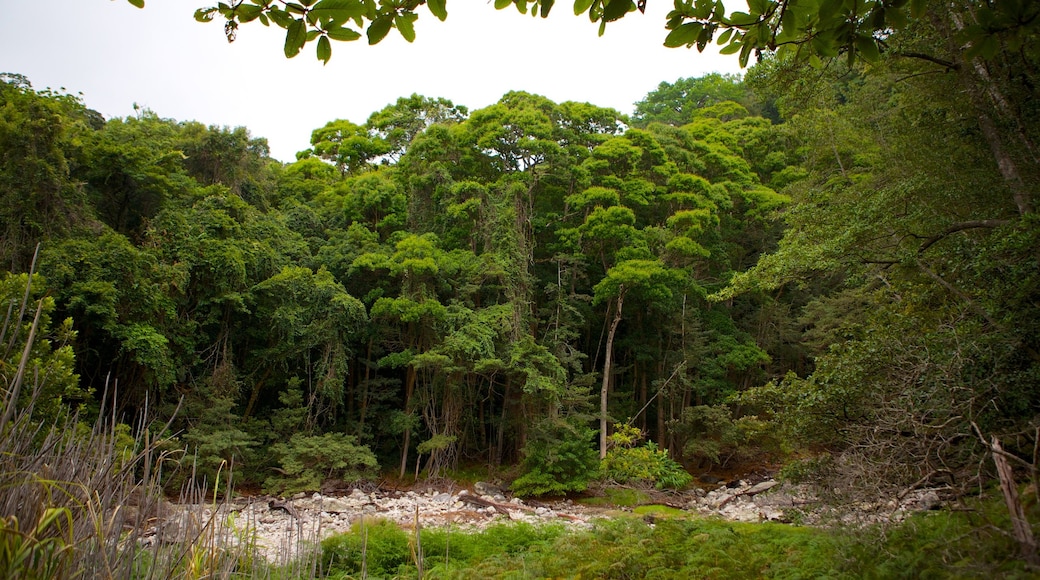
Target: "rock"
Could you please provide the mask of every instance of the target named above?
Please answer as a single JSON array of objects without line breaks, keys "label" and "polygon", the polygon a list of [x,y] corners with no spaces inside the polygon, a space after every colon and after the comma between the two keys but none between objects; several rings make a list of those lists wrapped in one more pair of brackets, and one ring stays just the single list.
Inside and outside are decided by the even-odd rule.
[{"label": "rock", "polygon": [[490,483],[479,481],[473,485],[475,493],[482,496],[504,496],[504,491],[499,487]]},{"label": "rock", "polygon": [[356,508],[345,500],[336,498],[325,498],[321,505],[322,509],[327,512],[332,512],[339,513],[352,511]]},{"label": "rock", "polygon": [[349,497],[353,499],[366,500],[368,499],[368,495],[360,489],[355,488],[351,493]]},{"label": "rock", "polygon": [[698,476],[698,480],[703,483],[710,484],[717,484],[721,482],[720,478],[707,474],[702,474]]},{"label": "rock", "polygon": [[436,503],[443,503],[441,504],[451,503],[453,498],[450,494],[446,493],[442,493],[435,495],[431,500]]},{"label": "rock", "polygon": [[917,503],[917,507],[922,510],[935,510],[941,508],[941,500],[938,494],[934,491],[929,490],[921,496]]},{"label": "rock", "polygon": [[767,480],[757,484],[753,486],[744,493],[747,495],[755,495],[766,491],[774,487],[780,483],[774,480]]}]

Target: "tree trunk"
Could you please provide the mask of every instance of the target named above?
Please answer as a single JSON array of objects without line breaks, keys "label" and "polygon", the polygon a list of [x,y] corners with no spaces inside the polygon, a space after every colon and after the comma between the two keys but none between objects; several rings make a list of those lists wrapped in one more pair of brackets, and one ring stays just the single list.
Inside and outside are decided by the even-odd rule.
[{"label": "tree trunk", "polygon": [[[409,365],[407,369],[406,378],[406,387],[404,411],[408,416],[411,412],[412,398],[416,377],[416,372],[413,366]],[[407,463],[410,440],[411,429],[409,425],[404,429],[399,477],[403,479],[407,471]]]},{"label": "tree trunk", "polygon": [[600,397],[600,427],[599,446],[601,460],[606,457],[607,439],[607,422],[608,418],[607,409],[608,395],[612,358],[612,348],[617,328],[622,318],[622,311],[625,288],[621,284],[616,302],[616,311],[608,332],[605,349],[603,375]]},{"label": "tree trunk", "polygon": [[1004,451],[998,438],[994,435],[991,440],[991,450],[999,478],[1001,487],[1011,519],[1013,531],[1013,536],[1019,545],[1021,556],[1031,567],[1036,568],[1040,567],[1040,557],[1037,550],[1037,545],[1018,494],[1012,469],[1004,455]]}]

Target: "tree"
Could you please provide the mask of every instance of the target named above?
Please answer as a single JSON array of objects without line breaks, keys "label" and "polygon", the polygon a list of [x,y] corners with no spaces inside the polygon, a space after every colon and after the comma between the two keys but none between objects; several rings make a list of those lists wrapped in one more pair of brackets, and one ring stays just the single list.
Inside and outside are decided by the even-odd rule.
[{"label": "tree", "polygon": [[[752,54],[780,51],[817,64],[831,57],[845,55],[850,63],[859,59],[872,62],[898,45],[899,34],[923,22],[934,7],[929,0],[902,2],[887,0],[835,0],[818,4],[790,0],[749,0],[747,10],[736,10],[727,14],[721,0],[677,0],[667,16],[664,44],[671,47],[696,46],[701,52],[716,39],[725,54],[737,54],[742,67],[747,65]],[[281,3],[270,0],[252,0],[248,3],[225,4],[196,10],[195,18],[202,22],[213,21],[218,15],[225,20],[224,31],[229,41],[233,41],[241,24],[258,21],[266,26],[272,23],[286,30],[285,55],[293,58],[309,41],[317,41],[317,59],[327,62],[331,56],[331,40],[352,41],[361,38],[363,29],[369,44],[377,44],[394,28],[410,43],[415,37],[414,24],[423,5],[442,22],[447,17],[446,0],[414,0],[378,4],[352,0],[321,0],[317,2]],[[969,57],[990,58],[1000,51],[1003,39],[1011,51],[1026,46],[1034,58],[1038,52],[1032,40],[1039,25],[1038,7],[1028,2],[999,2],[968,10],[972,6],[969,2],[944,13],[961,23],[953,32],[968,46]],[[601,36],[609,23],[645,8],[646,0],[576,0],[573,6],[575,15],[586,14],[592,23],[598,23]],[[514,6],[522,13],[547,18],[556,0],[496,0],[497,10]],[[916,56],[938,60],[937,55],[924,53]],[[133,4],[142,8],[145,0],[129,0]]]},{"label": "tree", "polygon": [[713,73],[696,78],[681,78],[673,83],[663,82],[642,100],[636,103],[633,118],[634,126],[643,127],[650,123],[656,122],[679,126],[690,123],[698,110],[729,101],[740,103],[748,100],[749,91],[742,83],[739,75]]}]

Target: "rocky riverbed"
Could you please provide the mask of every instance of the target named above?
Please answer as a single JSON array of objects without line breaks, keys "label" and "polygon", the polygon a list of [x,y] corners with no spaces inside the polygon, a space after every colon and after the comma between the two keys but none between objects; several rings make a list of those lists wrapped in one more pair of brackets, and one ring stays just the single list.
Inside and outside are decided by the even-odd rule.
[{"label": "rocky riverbed", "polygon": [[[283,563],[297,557],[323,538],[350,530],[352,525],[360,521],[388,520],[408,529],[452,526],[463,529],[477,530],[498,522],[558,523],[577,528],[590,526],[593,519],[616,516],[626,508],[592,506],[567,500],[541,502],[509,497],[502,489],[490,484],[479,482],[471,487],[455,489],[453,485],[403,491],[354,489],[350,492],[298,494],[290,498],[259,497],[237,498],[217,506],[180,505],[158,526],[156,536],[161,538],[163,531],[183,527],[179,522],[213,522],[232,543],[249,543],[271,563]],[[755,483],[740,481],[709,490],[699,489],[682,493],[656,494],[650,503],[661,504],[702,516],[747,522],[773,521],[778,522],[859,524],[897,519],[914,510],[934,509],[942,505],[936,490],[917,490],[896,501],[845,506],[840,511],[822,504],[808,488],[783,484],[771,479]]]}]

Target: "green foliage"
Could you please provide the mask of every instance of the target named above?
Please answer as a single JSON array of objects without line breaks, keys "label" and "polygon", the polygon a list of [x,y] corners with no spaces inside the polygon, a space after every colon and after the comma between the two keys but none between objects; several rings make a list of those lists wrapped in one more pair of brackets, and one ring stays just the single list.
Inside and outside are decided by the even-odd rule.
[{"label": "green foliage", "polygon": [[527,443],[523,450],[523,474],[511,483],[512,491],[518,496],[558,496],[573,492],[584,491],[599,474],[598,456],[592,445],[594,430],[575,420],[558,420],[546,419],[532,426]]},{"label": "green foliage", "polygon": [[289,494],[301,491],[312,491],[319,490],[323,481],[331,479],[353,482],[374,476],[378,465],[376,458],[366,446],[358,444],[356,437],[340,433],[327,433],[317,436],[308,436],[297,432],[286,442],[274,443],[270,449],[281,465],[281,474],[268,479],[264,486],[276,492]]},{"label": "green foliage", "polygon": [[734,419],[728,406],[722,404],[710,406],[702,405],[689,407],[683,410],[681,417],[670,425],[670,429],[683,443],[683,458],[695,461],[702,466],[726,466],[732,461],[739,462],[777,451],[772,424],[753,415],[746,415]]},{"label": "green foliage", "polygon": [[746,101],[750,93],[743,84],[739,75],[712,73],[701,77],[691,78],[681,78],[673,83],[663,82],[642,100],[636,103],[633,118],[636,126],[645,127],[651,123],[662,123],[677,126],[681,126],[691,122],[699,110],[725,102],[737,102]]},{"label": "green foliage", "polygon": [[640,446],[636,446],[642,438],[642,434],[638,428],[625,424],[615,424],[615,431],[608,436],[610,448],[602,462],[601,469],[604,477],[619,483],[643,483],[653,485],[659,489],[682,489],[692,481],[692,477],[677,463],[670,458],[666,450],[659,449],[651,440]]},{"label": "green foliage", "polygon": [[427,528],[422,531],[422,541],[424,558],[424,567],[432,577],[450,576],[454,573],[460,573],[467,577],[477,574],[486,566],[494,568],[498,563],[551,547],[556,540],[566,535],[566,527],[558,525],[536,525],[521,522],[517,523],[494,524],[478,532],[468,531],[463,532],[452,528]]},{"label": "green foliage", "polygon": [[[79,411],[91,396],[90,391],[82,387],[75,371],[75,359],[72,344],[76,336],[71,318],[58,325],[53,324],[52,317],[56,307],[54,299],[46,294],[45,281],[39,274],[30,278],[27,274],[13,275],[7,272],[0,274],[0,306],[4,314],[0,322],[0,375],[6,382],[6,396],[13,396],[16,377],[22,376],[18,400],[10,402],[17,408],[33,408],[33,423],[50,425]],[[18,375],[24,361],[23,375]]]},{"label": "green foliage", "polygon": [[38,522],[23,530],[16,516],[0,517],[0,575],[6,578],[42,579],[63,577],[71,574],[75,546],[72,531],[73,524],[71,511],[66,508],[48,508],[43,511]]},{"label": "green foliage", "polygon": [[328,573],[339,576],[360,574],[364,568],[371,577],[396,576],[400,567],[412,562],[412,556],[408,535],[394,523],[384,520],[367,521],[363,519],[352,525],[351,532],[330,536],[322,541],[322,566]]}]

